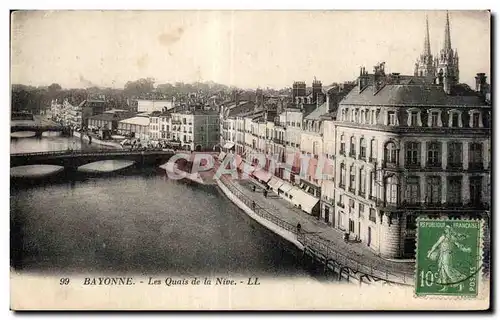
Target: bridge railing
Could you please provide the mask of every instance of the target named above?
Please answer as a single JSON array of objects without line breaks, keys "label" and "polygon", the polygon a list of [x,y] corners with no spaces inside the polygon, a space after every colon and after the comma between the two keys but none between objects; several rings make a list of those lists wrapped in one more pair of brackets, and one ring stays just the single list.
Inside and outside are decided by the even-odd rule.
[{"label": "bridge railing", "polygon": [[330,240],[324,238],[316,234],[311,233],[304,229],[300,232],[297,231],[297,227],[278,217],[278,214],[270,212],[273,211],[263,207],[256,203],[242,191],[225,177],[222,177],[220,180],[230,191],[250,208],[259,216],[292,233],[297,236],[297,240],[302,243],[305,247],[314,252],[321,255],[327,260],[334,261],[342,266],[347,267],[356,272],[360,272],[373,277],[391,282],[407,285],[413,284],[413,274],[409,274],[398,270],[391,269],[386,266],[384,268],[370,264],[360,259],[352,258],[358,255],[354,252],[349,252],[349,256],[339,251]]},{"label": "bridge railing", "polygon": [[17,153],[11,154],[11,157],[19,157],[42,156],[81,156],[106,155],[137,155],[166,154],[174,154],[170,151],[152,150],[137,151],[125,150],[94,150],[90,151],[80,150],[74,150],[70,151],[66,150],[64,151],[36,152],[32,153]]}]

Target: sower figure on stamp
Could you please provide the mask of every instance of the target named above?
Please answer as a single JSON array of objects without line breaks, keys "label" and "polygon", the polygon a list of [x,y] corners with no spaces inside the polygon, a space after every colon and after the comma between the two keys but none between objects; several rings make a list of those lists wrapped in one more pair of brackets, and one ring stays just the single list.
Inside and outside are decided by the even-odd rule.
[{"label": "sower figure on stamp", "polygon": [[460,291],[462,291],[463,284],[458,282],[465,280],[466,276],[459,271],[454,267],[453,256],[455,249],[455,247],[464,252],[471,252],[471,247],[466,247],[459,242],[467,238],[467,236],[456,232],[448,225],[447,225],[444,230],[443,234],[428,252],[427,257],[432,260],[437,260],[438,264],[438,273],[440,282],[444,287],[439,291],[446,291],[449,285],[458,286]]}]

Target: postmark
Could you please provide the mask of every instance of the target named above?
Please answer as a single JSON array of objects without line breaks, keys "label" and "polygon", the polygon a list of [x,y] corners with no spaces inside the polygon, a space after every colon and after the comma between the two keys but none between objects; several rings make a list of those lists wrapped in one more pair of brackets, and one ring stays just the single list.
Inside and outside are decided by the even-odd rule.
[{"label": "postmark", "polygon": [[415,295],[421,297],[427,296],[478,297],[483,259],[482,247],[483,231],[483,220],[449,219],[432,219],[422,218],[417,220],[416,274]]}]

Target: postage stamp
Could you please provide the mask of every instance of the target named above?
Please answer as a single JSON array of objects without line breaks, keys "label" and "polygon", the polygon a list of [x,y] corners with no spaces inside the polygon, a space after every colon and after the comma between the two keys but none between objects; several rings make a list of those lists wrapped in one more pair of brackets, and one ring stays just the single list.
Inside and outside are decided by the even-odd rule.
[{"label": "postage stamp", "polygon": [[419,219],[417,223],[416,273],[415,292],[417,296],[448,296],[477,297],[480,283],[483,258],[482,250],[483,224],[482,220],[442,219]]}]

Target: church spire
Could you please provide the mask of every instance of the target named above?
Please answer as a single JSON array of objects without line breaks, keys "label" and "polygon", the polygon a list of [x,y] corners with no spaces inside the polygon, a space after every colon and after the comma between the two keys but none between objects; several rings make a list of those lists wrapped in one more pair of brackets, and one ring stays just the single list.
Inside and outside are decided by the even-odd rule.
[{"label": "church spire", "polygon": [[447,10],[446,15],[445,36],[444,39],[444,48],[443,48],[445,52],[448,52],[452,50],[451,43],[450,29],[449,14]]},{"label": "church spire", "polygon": [[424,53],[423,51],[424,56],[431,56],[430,42],[429,29],[428,18],[426,14],[426,27],[424,43]]}]

